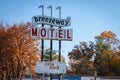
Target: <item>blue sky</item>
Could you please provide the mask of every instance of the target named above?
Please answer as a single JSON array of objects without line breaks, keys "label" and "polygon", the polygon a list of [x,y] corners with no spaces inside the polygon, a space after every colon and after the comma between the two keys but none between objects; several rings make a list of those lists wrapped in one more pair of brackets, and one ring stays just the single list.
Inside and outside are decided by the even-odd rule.
[{"label": "blue sky", "polygon": [[[56,10],[57,5],[58,6],[61,6],[62,10],[62,18],[71,17],[71,25],[72,26],[68,27],[73,29],[73,41],[62,41],[62,55],[64,55],[68,61],[67,57],[68,53],[69,52],[73,49],[74,45],[78,45],[80,41],[94,41],[94,37],[97,35],[99,35],[102,31],[106,30],[110,30],[117,34],[116,35],[120,40],[120,0],[0,0],[0,21],[2,21],[5,23],[11,24],[31,21],[32,16],[37,15],[41,15],[41,9],[38,8],[39,5],[44,5],[45,9],[44,11],[45,15],[50,16],[50,10],[47,9],[47,6],[52,5],[53,7],[53,16],[55,17],[59,17],[58,14],[58,10]],[[53,46],[55,50],[58,50],[58,41],[53,41],[54,45]],[[45,41],[45,48],[49,48],[49,41]]]}]

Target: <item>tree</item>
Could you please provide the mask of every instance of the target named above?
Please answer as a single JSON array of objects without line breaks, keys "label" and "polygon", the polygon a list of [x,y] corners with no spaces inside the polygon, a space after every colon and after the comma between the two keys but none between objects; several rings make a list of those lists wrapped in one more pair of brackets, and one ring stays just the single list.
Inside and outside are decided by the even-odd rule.
[{"label": "tree", "polygon": [[[44,55],[44,60],[46,61],[50,61],[50,49],[49,48],[45,50]],[[59,56],[55,50],[53,50],[52,53],[52,61],[58,61],[59,57]],[[63,55],[61,55],[61,62],[65,62],[65,59]]]},{"label": "tree", "polygon": [[89,44],[85,42],[80,42],[80,45],[76,45],[74,49],[70,52],[69,52],[68,56],[70,60],[69,64],[71,65],[72,69],[73,70],[75,74],[88,75],[92,75],[93,74],[93,70],[94,68],[92,59],[94,52],[94,46],[93,42],[89,42]]},{"label": "tree", "polygon": [[69,63],[73,71],[73,73],[77,74],[86,75],[93,75],[95,69],[96,71],[97,69],[97,75],[100,76],[118,76],[120,73],[120,43],[119,38],[118,40],[116,34],[111,31],[103,31],[99,36],[95,36],[95,42],[90,42],[88,45],[87,42],[80,42],[80,45],[76,45],[74,49],[70,52],[69,51],[68,56],[70,60],[70,62]]},{"label": "tree", "polygon": [[38,60],[38,56],[40,56],[40,53],[39,53],[37,48],[34,46],[34,42],[38,39],[31,39],[30,37],[30,33],[29,29],[30,23],[22,24],[23,23],[19,24],[15,24],[12,26],[9,25],[3,26],[1,23],[0,28],[1,26],[0,31],[1,29],[0,38],[0,59],[1,61],[0,66],[1,64],[0,69],[2,72],[2,74],[0,74],[2,76],[1,79],[2,80],[5,76],[7,80],[11,78],[19,78],[21,79],[26,73],[26,68],[28,68],[31,74],[34,74],[35,72],[35,67],[36,63],[39,59]]},{"label": "tree", "polygon": [[113,62],[111,62],[114,57],[115,57],[114,53],[116,52],[118,43],[119,43],[119,41],[116,37],[115,33],[114,33],[111,31],[103,31],[100,36],[96,36],[95,39],[96,42],[95,45],[96,43],[95,48],[95,58],[94,62],[98,75],[105,76],[115,75],[114,72],[112,65]]},{"label": "tree", "polygon": [[[104,75],[109,73],[109,68],[108,67],[110,64],[109,64],[109,60],[110,60],[110,45],[104,42],[104,38],[102,36],[96,37],[96,45],[95,45],[95,60],[94,61],[95,63],[94,62],[98,75]],[[102,64],[102,65],[101,65]],[[109,65],[108,65],[109,64]],[[106,67],[107,67],[107,68]]]},{"label": "tree", "polygon": [[116,55],[114,56],[113,57],[111,61],[111,66],[113,71],[113,75],[116,76],[120,76],[120,56]]}]

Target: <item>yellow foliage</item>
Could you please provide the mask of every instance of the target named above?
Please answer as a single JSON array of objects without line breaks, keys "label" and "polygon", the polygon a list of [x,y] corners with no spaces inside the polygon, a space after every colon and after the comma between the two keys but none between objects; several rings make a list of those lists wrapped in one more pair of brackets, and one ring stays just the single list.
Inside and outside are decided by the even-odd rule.
[{"label": "yellow foliage", "polygon": [[116,37],[115,33],[114,33],[111,31],[103,31],[101,34],[101,36],[109,38],[113,38]]}]

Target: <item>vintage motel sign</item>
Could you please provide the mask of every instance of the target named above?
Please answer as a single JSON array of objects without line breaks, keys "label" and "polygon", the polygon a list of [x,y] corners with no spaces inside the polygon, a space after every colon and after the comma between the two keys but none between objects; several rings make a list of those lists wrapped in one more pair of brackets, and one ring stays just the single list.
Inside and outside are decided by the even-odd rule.
[{"label": "vintage motel sign", "polygon": [[61,19],[47,16],[43,16],[39,15],[38,16],[34,16],[32,17],[32,21],[33,25],[41,24],[52,25],[56,27],[64,27],[72,25],[71,24],[71,19],[72,18],[68,17],[65,19]]},{"label": "vintage motel sign", "polygon": [[41,28],[35,27],[31,27],[31,37],[34,38],[46,39],[51,40],[49,39],[56,40],[66,40],[71,41],[72,39],[72,33],[73,33],[72,29],[66,29],[56,28],[58,29],[54,28],[40,27]]}]

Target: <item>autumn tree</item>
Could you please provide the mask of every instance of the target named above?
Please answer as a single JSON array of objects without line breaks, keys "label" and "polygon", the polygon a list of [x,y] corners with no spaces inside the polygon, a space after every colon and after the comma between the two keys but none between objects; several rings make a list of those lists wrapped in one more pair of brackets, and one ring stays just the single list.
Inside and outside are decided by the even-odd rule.
[{"label": "autumn tree", "polygon": [[120,56],[118,54],[120,53],[116,53],[111,60],[111,65],[113,72],[113,76],[120,76]]},{"label": "autumn tree", "polygon": [[[98,75],[106,76],[115,75],[113,68],[113,62],[115,61],[113,61],[116,56],[115,54],[117,51],[118,50],[117,47],[119,43],[119,41],[116,37],[115,33],[114,33],[111,31],[103,31],[100,36],[96,36],[95,39],[96,42],[95,45],[96,43],[95,48],[95,58],[94,62]],[[114,66],[115,68],[115,65]]]},{"label": "autumn tree", "polygon": [[35,73],[35,67],[36,63],[39,59],[38,60],[38,56],[40,56],[40,53],[39,53],[37,48],[34,46],[34,42],[38,39],[31,39],[30,36],[30,23],[22,24],[22,23],[20,24],[15,24],[11,26],[9,25],[4,26],[2,23],[0,26],[0,58],[1,64],[0,62],[1,67],[0,65],[0,70],[2,73],[0,74],[1,76],[1,80],[4,78],[8,79],[7,80],[11,78],[17,78],[21,79],[26,73],[26,68],[28,68],[30,73],[33,74]]},{"label": "autumn tree", "polygon": [[68,56],[70,60],[70,62],[69,63],[72,68],[72,69],[74,72],[72,73],[76,74],[87,75],[92,75],[93,73],[94,68],[92,59],[94,52],[94,46],[93,42],[85,43],[87,42],[80,42],[80,44],[75,46],[75,48],[70,52],[69,52]]},{"label": "autumn tree", "polygon": [[8,46],[8,40],[6,31],[4,27],[3,28],[3,24],[0,24],[0,79],[3,80],[4,76],[6,72],[7,67],[6,64],[9,59],[10,54],[7,54],[6,56],[6,51],[8,51],[7,44]]},{"label": "autumn tree", "polygon": [[95,36],[95,39],[94,43],[92,42],[88,44],[85,42],[80,42],[80,44],[75,46],[75,47],[72,51],[68,53],[68,58],[69,56],[70,61],[69,63],[72,68],[73,72],[77,74],[86,75],[90,75],[92,74],[93,76],[94,70],[97,70],[97,75],[100,76],[118,76],[120,73],[120,43],[119,38],[118,40],[116,34],[111,31],[103,31],[99,36]]},{"label": "autumn tree", "polygon": [[[96,39],[95,52],[95,58],[94,62],[96,70],[97,70],[97,74],[100,75],[104,75],[109,73],[109,68],[107,67],[110,67],[110,58],[111,58],[110,54],[111,56],[110,45],[105,42],[104,43],[104,38],[101,36],[97,36]],[[109,65],[108,66],[108,64],[109,64]]]}]

